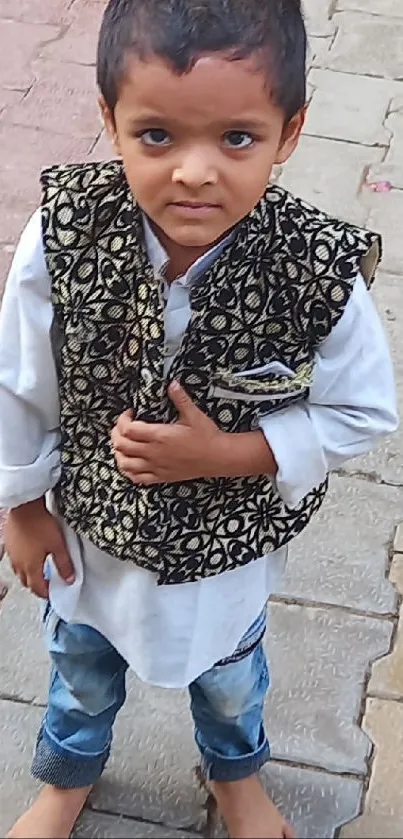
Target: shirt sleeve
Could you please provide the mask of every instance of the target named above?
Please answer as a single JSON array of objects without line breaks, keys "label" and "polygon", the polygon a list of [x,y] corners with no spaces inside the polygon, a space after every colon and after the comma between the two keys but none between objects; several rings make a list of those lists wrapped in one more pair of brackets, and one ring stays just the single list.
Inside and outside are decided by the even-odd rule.
[{"label": "shirt sleeve", "polygon": [[60,474],[59,455],[59,403],[57,379],[51,341],[53,314],[51,299],[51,283],[46,267],[42,243],[41,214],[38,210],[30,220],[18,245],[7,282],[0,314],[0,507],[11,508],[40,497],[57,483]]},{"label": "shirt sleeve", "polygon": [[364,454],[386,435],[396,430],[398,421],[394,376],[387,340],[373,301],[363,279],[359,276],[342,317],[318,350],[315,357],[314,380],[307,401],[261,418],[260,425],[278,465],[276,483],[279,494],[288,507],[296,507],[306,494],[324,480],[329,471],[338,467],[348,459]]}]

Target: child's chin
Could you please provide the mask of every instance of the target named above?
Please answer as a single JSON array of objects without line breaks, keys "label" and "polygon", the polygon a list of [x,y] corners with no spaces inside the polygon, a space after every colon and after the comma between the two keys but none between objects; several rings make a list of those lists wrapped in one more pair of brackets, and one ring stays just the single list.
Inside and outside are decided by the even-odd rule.
[{"label": "child's chin", "polygon": [[207,248],[212,246],[227,234],[228,230],[222,226],[218,227],[202,224],[204,223],[200,223],[196,226],[192,224],[188,225],[185,224],[173,226],[170,230],[165,231],[169,238],[178,245],[191,248]]}]

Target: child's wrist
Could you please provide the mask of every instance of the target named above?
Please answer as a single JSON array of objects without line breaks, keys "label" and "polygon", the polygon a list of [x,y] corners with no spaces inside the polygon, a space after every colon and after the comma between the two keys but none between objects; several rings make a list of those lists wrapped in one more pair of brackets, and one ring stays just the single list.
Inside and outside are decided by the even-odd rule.
[{"label": "child's wrist", "polygon": [[277,472],[277,465],[273,454],[263,434],[260,430],[238,433],[222,432],[217,440],[214,455],[214,477],[239,477],[263,475],[275,476]]}]

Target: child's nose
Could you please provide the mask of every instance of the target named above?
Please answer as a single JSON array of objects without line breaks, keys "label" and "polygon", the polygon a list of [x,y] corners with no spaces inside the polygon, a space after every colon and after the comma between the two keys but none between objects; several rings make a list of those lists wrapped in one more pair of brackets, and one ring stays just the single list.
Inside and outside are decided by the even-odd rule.
[{"label": "child's nose", "polygon": [[172,180],[173,183],[181,183],[187,187],[193,189],[198,189],[205,185],[213,185],[217,183],[217,172],[211,161],[209,161],[207,155],[199,151],[189,151],[182,159],[179,166],[173,171]]}]

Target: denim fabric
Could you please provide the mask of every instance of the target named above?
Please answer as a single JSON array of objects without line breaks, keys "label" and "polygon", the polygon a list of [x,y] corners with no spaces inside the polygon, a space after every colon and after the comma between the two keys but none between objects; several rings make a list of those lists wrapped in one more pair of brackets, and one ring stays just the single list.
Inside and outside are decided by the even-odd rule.
[{"label": "denim fabric", "polygon": [[[93,784],[102,773],[110,752],[114,719],[125,700],[125,679],[127,663],[100,633],[87,626],[62,622],[47,603],[44,615],[45,636],[52,662],[48,707],[39,734],[32,769],[33,775],[43,782],[63,788],[81,787]],[[269,682],[267,666],[262,645],[266,617],[264,611],[246,633],[232,656],[220,662],[190,685],[191,709],[195,725],[195,739],[201,753],[203,770],[207,778],[224,781],[236,780],[254,773],[269,759],[269,747],[263,727],[263,705]]]}]

